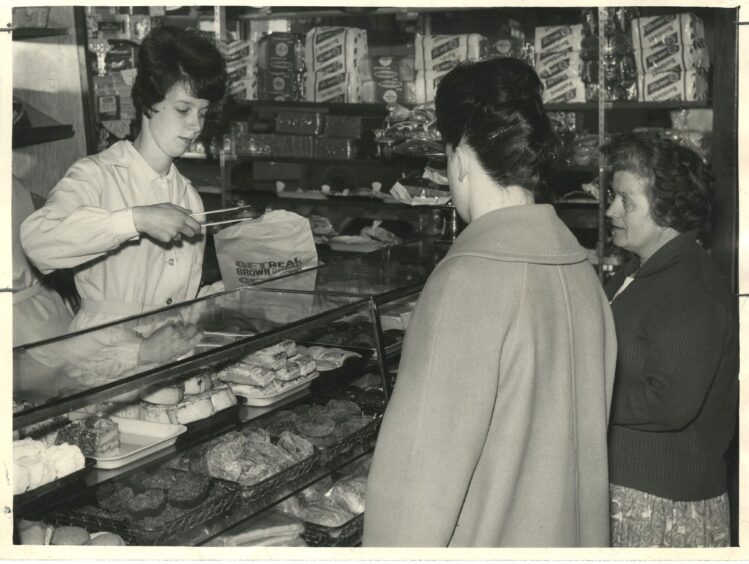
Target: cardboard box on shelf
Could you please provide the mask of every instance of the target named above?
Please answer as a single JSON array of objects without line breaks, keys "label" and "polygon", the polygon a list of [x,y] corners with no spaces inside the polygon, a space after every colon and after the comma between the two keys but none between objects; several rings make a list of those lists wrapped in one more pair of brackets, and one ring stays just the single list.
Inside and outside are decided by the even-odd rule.
[{"label": "cardboard box on shelf", "polygon": [[679,44],[659,45],[643,49],[635,49],[634,54],[638,74],[642,75],[649,72],[662,72],[677,68],[683,70],[708,69],[710,65],[707,49],[703,41],[699,41],[689,44]]},{"label": "cardboard box on shelf", "polygon": [[543,103],[577,103],[586,101],[585,89],[585,85],[581,79],[573,77],[574,78],[568,78],[552,85],[544,89],[543,98]]},{"label": "cardboard box on shelf", "polygon": [[302,99],[301,93],[300,74],[293,71],[259,71],[258,76],[258,95],[260,99],[280,101],[297,101]]},{"label": "cardboard box on shelf", "polygon": [[540,26],[535,28],[535,44],[534,42],[536,56],[542,53],[552,52],[575,51],[580,51],[582,46],[583,30],[582,24],[568,25]]},{"label": "cardboard box on shelf", "polygon": [[348,138],[357,139],[361,138],[362,126],[362,120],[360,116],[348,115],[326,115],[324,134],[328,137]]},{"label": "cardboard box on shelf", "polygon": [[642,49],[656,45],[685,44],[691,44],[697,41],[704,41],[705,37],[703,21],[692,13],[680,13],[667,15],[643,17],[633,19],[631,27],[632,43],[635,48]]},{"label": "cardboard box on shelf", "polygon": [[300,72],[304,70],[305,65],[304,56],[304,36],[301,34],[281,32],[274,32],[261,37],[257,43],[257,65],[260,70]]},{"label": "cardboard box on shelf", "polygon": [[305,51],[305,63],[308,73],[312,72],[334,74],[360,72],[365,72],[368,65],[368,51],[366,30],[350,27],[329,27],[324,26],[311,28],[306,34]]},{"label": "cardboard box on shelf", "polygon": [[564,52],[547,52],[536,54],[534,68],[541,79],[547,79],[553,76],[560,75],[564,75],[568,77],[579,77],[582,75],[584,63],[580,55],[580,51],[568,51]]},{"label": "cardboard box on shelf", "polygon": [[653,102],[670,100],[689,101],[701,101],[707,99],[708,91],[708,84],[706,74],[700,71],[688,70],[684,71],[676,69],[670,72],[648,73],[639,77],[638,88],[638,101]]},{"label": "cardboard box on shelf", "polygon": [[415,73],[413,57],[378,56],[370,58],[372,81],[372,97],[374,101],[389,103],[415,103],[415,93],[414,89]]},{"label": "cardboard box on shelf", "polygon": [[415,41],[415,67],[417,71],[435,71],[446,72],[452,68],[460,62],[473,59],[480,59],[486,55],[486,38],[479,34],[435,35],[424,35],[417,33]]},{"label": "cardboard box on shelf", "polygon": [[414,89],[415,103],[420,104],[434,100],[437,88],[440,81],[449,71],[416,71],[416,79],[414,82]]},{"label": "cardboard box on shelf", "polygon": [[304,96],[307,101],[315,102],[348,103],[358,103],[362,101],[361,93],[362,83],[357,72],[346,73],[342,72],[337,74],[331,75],[325,73],[307,72],[304,79]]}]

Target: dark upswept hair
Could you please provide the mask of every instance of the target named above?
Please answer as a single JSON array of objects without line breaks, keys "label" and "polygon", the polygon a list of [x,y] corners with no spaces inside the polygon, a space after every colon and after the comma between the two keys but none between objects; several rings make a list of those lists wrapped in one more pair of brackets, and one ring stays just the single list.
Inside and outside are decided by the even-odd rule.
[{"label": "dark upswept hair", "polygon": [[646,183],[646,193],[650,204],[651,214],[655,223],[663,227],[670,227],[681,233],[696,229],[705,232],[709,231],[711,215],[711,194],[714,178],[701,158],[692,150],[671,139],[650,132],[618,133],[603,149],[612,175],[618,171],[627,171],[643,179]]},{"label": "dark upswept hair", "polygon": [[150,117],[153,106],[163,100],[170,89],[177,83],[183,83],[195,98],[208,100],[212,105],[222,99],[226,89],[227,74],[225,61],[215,44],[195,31],[168,26],[162,26],[151,31],[142,42],[138,54],[137,73],[132,89],[132,98],[137,114],[139,125],[141,114]]},{"label": "dark upswept hair", "polygon": [[435,100],[438,128],[444,141],[455,147],[464,142],[475,152],[480,163],[494,181],[503,186],[519,185],[537,195],[544,196],[540,179],[541,170],[552,158],[557,146],[557,138],[551,123],[543,107],[542,97],[543,85],[534,70],[524,62],[513,58],[496,58],[481,61],[460,63],[439,81]]}]

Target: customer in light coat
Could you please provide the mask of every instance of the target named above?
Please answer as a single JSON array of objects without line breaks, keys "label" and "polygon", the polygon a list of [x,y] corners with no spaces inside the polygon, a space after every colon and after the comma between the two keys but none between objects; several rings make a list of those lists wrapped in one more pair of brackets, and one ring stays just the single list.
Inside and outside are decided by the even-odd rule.
[{"label": "customer in light coat", "polygon": [[532,69],[518,60],[507,58],[459,65],[441,80],[436,99],[439,128],[447,145],[447,169],[454,205],[468,225],[430,277],[418,301],[405,340],[395,388],[378,437],[368,483],[363,542],[364,546],[503,547],[550,547],[609,546],[606,432],[616,354],[613,322],[608,303],[586,253],[549,205],[533,203],[539,186],[539,170],[553,139],[553,131],[541,105],[541,83]]}]

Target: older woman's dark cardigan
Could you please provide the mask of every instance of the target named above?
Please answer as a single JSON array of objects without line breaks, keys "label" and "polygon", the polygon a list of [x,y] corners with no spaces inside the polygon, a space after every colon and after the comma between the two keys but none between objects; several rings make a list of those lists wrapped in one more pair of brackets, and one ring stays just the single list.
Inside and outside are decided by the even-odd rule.
[{"label": "older woman's dark cardigan", "polygon": [[679,235],[660,249],[638,270],[639,262],[636,258],[621,269],[605,287],[610,300],[628,275],[633,272],[634,280],[612,303],[618,342],[618,357],[609,433],[609,460],[610,482],[674,500],[686,501],[712,498],[726,492],[725,452],[734,434],[738,401],[738,329],[736,301],[708,253],[696,242],[696,231]]}]

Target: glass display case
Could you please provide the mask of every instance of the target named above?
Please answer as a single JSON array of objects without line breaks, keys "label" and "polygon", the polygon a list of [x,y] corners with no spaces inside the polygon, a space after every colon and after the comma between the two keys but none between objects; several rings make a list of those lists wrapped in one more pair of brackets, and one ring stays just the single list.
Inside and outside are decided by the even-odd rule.
[{"label": "glass display case", "polygon": [[[72,434],[65,428],[103,419],[117,423],[120,450],[113,452],[86,451],[83,467],[45,483],[24,483],[14,498],[15,518],[117,533],[130,544],[187,545],[220,544],[277,504],[310,486],[347,474],[343,467],[365,468],[365,455],[371,453],[392,382],[386,363],[397,358],[403,334],[401,314],[407,315],[426,279],[448,247],[428,240],[351,257],[319,268],[194,300],[70,335],[14,349],[14,439],[51,445],[67,441]],[[162,512],[144,522],[140,510],[104,511],[113,490],[132,491],[135,500],[143,492],[137,488],[180,472],[188,482],[198,475],[210,483],[211,495],[185,510],[166,503]],[[354,544],[361,529],[361,515],[352,515],[345,528],[308,525],[304,537],[310,545]],[[259,432],[282,458],[255,475],[267,453],[253,451]],[[238,458],[229,462],[217,454],[231,444]],[[330,419],[336,424],[324,433],[317,427]],[[235,464],[250,465],[241,474],[231,474]],[[314,358],[314,369],[300,367]],[[299,363],[299,375],[287,373]],[[215,394],[221,405],[211,404]],[[227,401],[227,387],[234,399]]]}]

